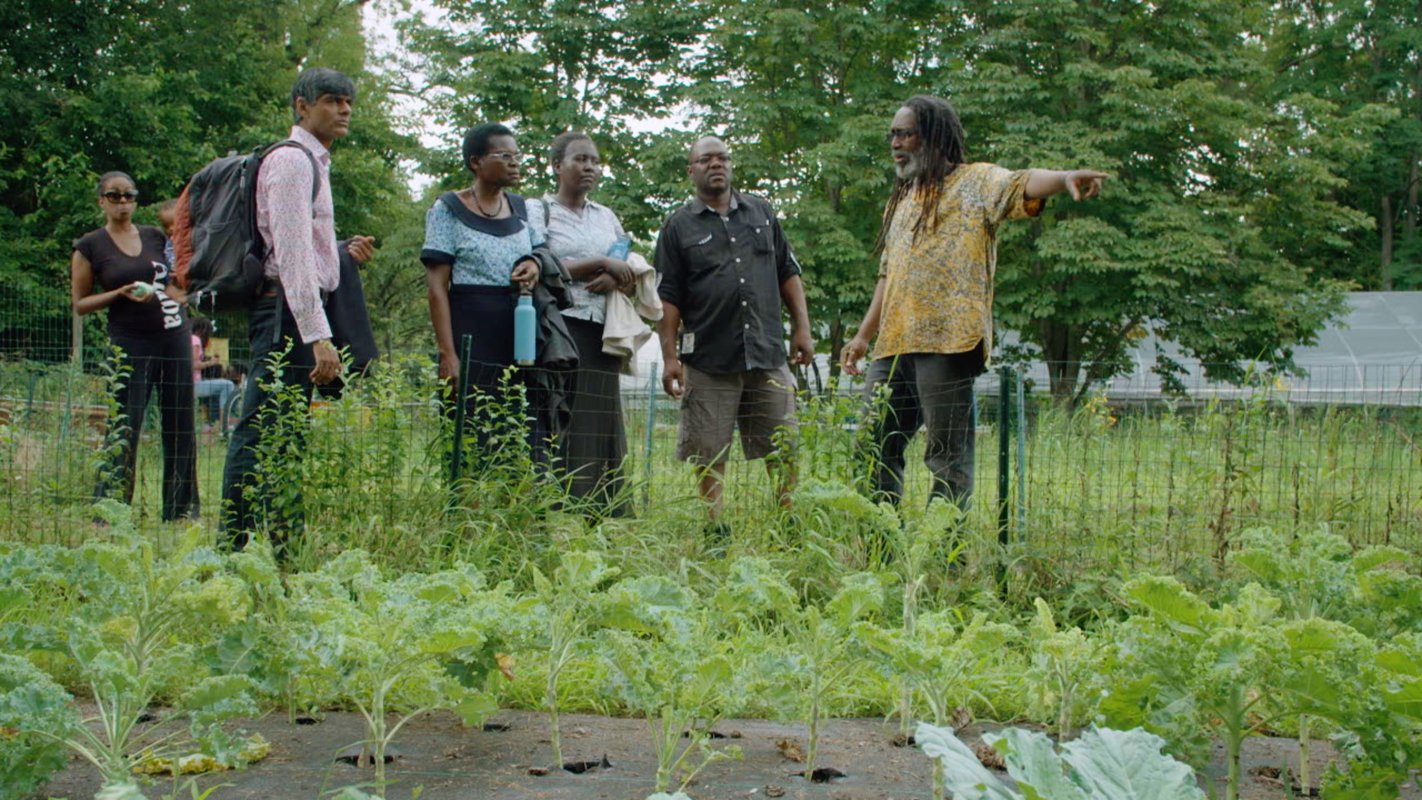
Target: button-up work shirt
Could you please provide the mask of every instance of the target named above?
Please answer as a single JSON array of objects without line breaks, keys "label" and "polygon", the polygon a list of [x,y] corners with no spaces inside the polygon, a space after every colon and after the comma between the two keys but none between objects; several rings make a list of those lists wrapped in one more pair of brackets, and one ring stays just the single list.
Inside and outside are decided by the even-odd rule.
[{"label": "button-up work shirt", "polygon": [[683,324],[680,360],[710,374],[729,374],[755,369],[772,369],[786,364],[780,285],[801,271],[768,201],[733,191],[731,205],[725,218],[695,197],[673,212],[662,225],[653,262],[661,277],[659,296],[679,308]]},{"label": "button-up work shirt", "polygon": [[334,291],[339,283],[339,266],[329,174],[330,152],[311,134],[299,126],[293,126],[289,138],[301,144],[315,156],[319,169],[319,186],[313,204],[313,172],[310,159],[300,149],[288,146],[274,149],[263,159],[258,175],[256,197],[257,229],[270,249],[263,270],[267,277],[279,280],[304,344],[332,336],[320,293]]}]

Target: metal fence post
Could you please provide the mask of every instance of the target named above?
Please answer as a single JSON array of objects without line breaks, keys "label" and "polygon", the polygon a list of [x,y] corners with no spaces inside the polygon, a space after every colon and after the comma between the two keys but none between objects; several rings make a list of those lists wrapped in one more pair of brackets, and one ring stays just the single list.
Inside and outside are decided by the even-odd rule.
[{"label": "metal fence post", "polygon": [[1000,544],[1007,545],[1009,541],[1010,515],[1010,465],[1009,460],[1011,437],[1011,406],[1012,368],[1003,366],[999,372],[998,423],[998,536]]},{"label": "metal fence post", "polygon": [[453,439],[450,466],[450,477],[451,489],[457,483],[462,473],[463,449],[463,441],[466,418],[466,400],[468,393],[470,374],[470,353],[472,346],[472,335],[466,334],[461,338],[460,373],[456,382],[455,411]]},{"label": "metal fence post", "polygon": [[1016,530],[1019,538],[1023,536],[1026,529],[1027,503],[1027,489],[1026,474],[1027,470],[1026,447],[1025,388],[1024,374],[1020,371],[1015,371],[1016,383],[1016,414],[1014,422],[1016,438],[1016,465],[1015,474],[1017,485],[1017,521]]},{"label": "metal fence post", "polygon": [[652,364],[649,373],[649,378],[647,386],[647,407],[643,470],[642,495],[642,504],[645,511],[649,505],[650,499],[650,485],[652,477],[652,464],[654,441],[654,433],[657,399],[657,388],[659,380],[659,365]]}]

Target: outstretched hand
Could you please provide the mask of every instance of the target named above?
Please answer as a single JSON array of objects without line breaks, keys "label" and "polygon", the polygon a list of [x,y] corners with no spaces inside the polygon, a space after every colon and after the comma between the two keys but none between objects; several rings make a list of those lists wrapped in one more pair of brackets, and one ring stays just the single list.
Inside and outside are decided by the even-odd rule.
[{"label": "outstretched hand", "polygon": [[1099,195],[1103,181],[1109,176],[1105,173],[1091,170],[1074,170],[1066,173],[1063,179],[1063,184],[1073,200],[1079,201],[1092,199]]}]

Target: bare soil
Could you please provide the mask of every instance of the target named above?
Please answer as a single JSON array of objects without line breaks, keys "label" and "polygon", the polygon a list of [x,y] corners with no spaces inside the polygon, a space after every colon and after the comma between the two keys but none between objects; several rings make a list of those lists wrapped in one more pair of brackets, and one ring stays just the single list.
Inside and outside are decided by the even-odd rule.
[{"label": "bare soil", "polygon": [[[398,754],[387,768],[387,798],[404,800],[418,787],[421,800],[641,800],[653,791],[656,766],[649,730],[643,720],[571,714],[562,716],[564,759],[608,764],[576,774],[554,767],[544,714],[511,711],[499,713],[485,730],[464,728],[454,716],[440,713],[416,720],[401,731],[393,745]],[[716,746],[739,745],[745,759],[711,764],[686,790],[697,800],[778,797],[794,800],[927,800],[930,796],[931,762],[914,747],[894,746],[895,727],[878,720],[832,720],[822,724],[819,765],[844,772],[845,777],[814,784],[797,775],[804,766],[786,758],[805,743],[805,726],[757,720],[726,720],[716,726]],[[359,715],[331,712],[314,724],[294,725],[278,714],[242,724],[243,729],[264,735],[272,745],[271,756],[247,769],[199,777],[201,788],[221,784],[210,800],[317,800],[346,785],[369,784],[374,770],[349,763],[364,733]],[[1288,774],[1277,770],[1296,766],[1298,750],[1294,740],[1262,737],[1249,740],[1244,747],[1245,784],[1240,795],[1247,800],[1300,797],[1283,786]],[[100,786],[96,772],[83,762],[73,761],[36,798],[91,798]],[[1217,748],[1214,763],[1200,782],[1214,782],[1214,796],[1224,796],[1223,749]],[[1325,744],[1316,744],[1312,753],[1313,776],[1321,776],[1335,753]],[[174,791],[173,779],[159,779],[147,794],[155,800]],[[959,734],[970,747],[976,744],[983,728],[971,725]],[[1422,800],[1422,793],[1414,788],[1399,795],[1410,800]]]}]

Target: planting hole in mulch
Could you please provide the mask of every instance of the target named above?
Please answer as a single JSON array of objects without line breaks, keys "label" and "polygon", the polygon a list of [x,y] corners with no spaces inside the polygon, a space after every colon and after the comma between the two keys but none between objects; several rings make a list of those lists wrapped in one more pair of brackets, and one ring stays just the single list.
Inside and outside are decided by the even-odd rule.
[{"label": "planting hole in mulch", "polygon": [[1248,771],[1261,780],[1282,787],[1288,785],[1290,797],[1320,797],[1320,790],[1315,786],[1301,787],[1292,770],[1269,766],[1257,766]]},{"label": "planting hole in mulch", "polygon": [[[336,757],[333,761],[359,767],[374,767],[375,754],[359,745],[344,749]],[[387,747],[384,757],[384,763],[388,765],[402,758],[402,754],[392,748]]]},{"label": "planting hole in mulch", "polygon": [[146,711],[141,713],[140,713],[136,720],[136,723],[141,724],[156,722],[158,719],[157,715]]},{"label": "planting hole in mulch", "polygon": [[301,716],[294,719],[295,725],[308,726],[320,724],[320,720],[314,717],[308,716]]},{"label": "planting hole in mulch", "polygon": [[583,774],[587,772],[599,769],[610,769],[612,765],[605,754],[599,761],[575,761],[565,762],[561,767],[566,771],[575,774]]},{"label": "planting hole in mulch", "polygon": [[[741,738],[734,733],[729,735],[713,730],[706,733],[709,740],[718,740],[730,738]],[[684,731],[681,738],[690,738],[692,734],[692,731]]]},{"label": "planting hole in mulch", "polygon": [[[813,770],[809,776],[809,780],[814,783],[827,783],[833,780],[847,777],[847,775],[839,770],[831,767],[820,767]],[[804,772],[794,773],[794,774],[802,777],[806,776]]]},{"label": "planting hole in mulch", "polygon": [[508,732],[511,728],[510,724],[501,723],[484,723],[481,729],[485,732]]},{"label": "planting hole in mulch", "polygon": [[891,740],[891,744],[895,747],[906,747],[916,746],[916,740],[915,735],[899,733],[894,736]]}]

